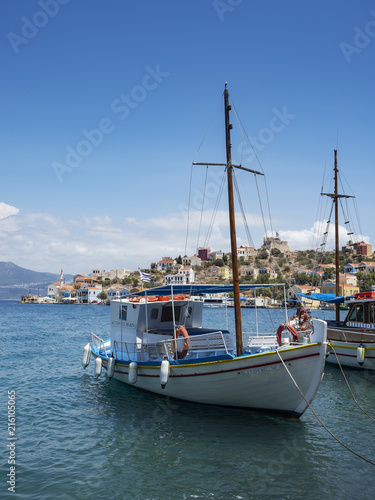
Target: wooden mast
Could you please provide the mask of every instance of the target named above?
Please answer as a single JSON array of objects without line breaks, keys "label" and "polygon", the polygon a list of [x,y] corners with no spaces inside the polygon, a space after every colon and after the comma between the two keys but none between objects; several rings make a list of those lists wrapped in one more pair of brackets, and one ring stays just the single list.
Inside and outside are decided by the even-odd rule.
[{"label": "wooden mast", "polygon": [[[339,258],[339,237],[338,214],[338,178],[337,155],[337,151],[335,148],[334,153],[334,187],[335,219],[335,259],[336,281],[336,297],[340,296],[340,281]],[[336,321],[339,322],[340,320],[340,306],[338,302],[336,305]]]},{"label": "wooden mast", "polygon": [[231,247],[232,263],[233,283],[235,317],[236,339],[236,346],[237,356],[243,356],[243,347],[242,326],[240,304],[240,295],[237,250],[234,203],[233,188],[233,169],[231,155],[230,131],[232,126],[229,122],[229,112],[231,108],[229,104],[229,93],[227,87],[227,83],[225,83],[224,97],[225,117],[226,145],[227,171],[228,195],[229,215]]},{"label": "wooden mast", "polygon": [[[338,194],[338,175],[337,154],[337,150],[334,150],[334,193],[320,193],[323,195],[331,197],[335,206],[335,265],[336,297],[340,296],[340,281],[339,258],[339,231],[338,212],[338,208],[339,198],[353,198],[354,196],[347,195],[343,194]],[[340,320],[340,306],[338,302],[336,305],[336,321],[339,322]]]},{"label": "wooden mast", "polygon": [[230,131],[233,127],[229,122],[229,112],[231,108],[229,104],[229,93],[227,89],[227,83],[225,83],[224,98],[225,120],[226,144],[226,156],[227,162],[223,163],[193,162],[193,165],[218,166],[224,166],[227,170],[228,192],[229,214],[231,245],[233,284],[235,316],[236,340],[236,348],[237,356],[243,356],[243,347],[242,328],[240,304],[240,294],[237,249],[234,202],[233,189],[233,169],[236,168],[258,175],[265,175],[261,172],[246,168],[241,165],[233,165],[231,158],[231,152]]}]

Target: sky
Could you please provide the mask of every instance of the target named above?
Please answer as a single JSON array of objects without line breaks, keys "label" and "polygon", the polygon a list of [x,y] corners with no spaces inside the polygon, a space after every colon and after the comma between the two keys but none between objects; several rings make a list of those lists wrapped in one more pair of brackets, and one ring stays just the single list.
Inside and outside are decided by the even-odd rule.
[{"label": "sky", "polygon": [[[295,250],[317,248],[324,221],[321,192],[323,180],[332,177],[335,148],[338,152],[338,167],[356,200],[354,237],[375,245],[373,217],[374,146],[375,2],[340,0],[311,2],[268,0],[261,2],[245,0],[138,1],[114,0],[7,0],[2,2],[0,19],[1,105],[0,260],[42,272],[91,273],[92,269],[147,268],[165,256],[194,255],[198,246],[209,246],[214,250],[230,251],[225,186],[219,201],[223,171],[217,167],[192,166],[192,162],[226,162],[222,92],[227,81],[232,105],[232,162],[265,172],[265,179],[240,171],[235,171],[251,237],[247,237],[239,203],[236,207],[239,245],[252,243],[260,248],[271,215],[273,229]],[[343,219],[340,223],[340,243],[347,243],[347,230]],[[252,146],[243,147],[244,133]],[[264,199],[259,207],[258,191]],[[327,248],[333,243],[330,232]]]}]

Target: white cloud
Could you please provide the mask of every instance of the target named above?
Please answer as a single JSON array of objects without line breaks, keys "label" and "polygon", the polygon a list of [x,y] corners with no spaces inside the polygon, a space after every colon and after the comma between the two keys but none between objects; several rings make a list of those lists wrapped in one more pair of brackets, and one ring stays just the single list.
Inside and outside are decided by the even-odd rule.
[{"label": "white cloud", "polygon": [[0,202],[0,220],[2,220],[12,215],[15,215],[19,213],[19,209],[10,205],[5,204],[4,202]]},{"label": "white cloud", "polygon": [[[138,267],[149,267],[150,263],[160,260],[164,256],[174,257],[185,254],[187,215],[184,211],[147,219],[125,218],[121,221],[115,221],[107,216],[84,216],[79,219],[69,220],[49,214],[41,213],[20,213],[15,207],[5,208],[1,203],[0,234],[0,260],[11,261],[23,267],[40,271],[58,272],[62,267],[66,273],[91,272],[93,268],[113,269],[123,267],[134,270]],[[306,249],[317,248],[321,242],[320,236],[325,228],[322,222],[316,222],[311,229],[279,231],[281,239],[287,241],[292,249]],[[200,212],[195,211],[190,214],[189,235],[187,251],[188,256],[195,253],[197,244],[203,247],[212,221],[212,210],[206,210],[202,215],[202,225]],[[208,245],[216,250],[230,251],[228,215],[223,211],[217,212]],[[255,226],[261,235],[254,245],[258,248],[262,243],[262,226],[257,219],[246,217],[253,233]],[[238,244],[248,244],[243,228],[244,224],[242,218],[237,217]],[[342,245],[347,241],[346,228],[340,227],[340,241]],[[332,248],[333,233],[329,232],[327,249]],[[364,241],[368,241],[369,237],[361,236]],[[198,242],[198,231],[200,235]]]},{"label": "white cloud", "polygon": [[[294,230],[280,230],[279,233],[281,239],[287,241],[292,250],[299,250],[318,249],[323,242],[323,233],[327,230],[327,226],[326,222],[316,221],[310,229]],[[361,235],[360,234],[349,236],[347,228],[339,225],[339,240],[340,248],[346,244],[347,244],[348,240],[370,242],[369,236]],[[328,230],[327,238],[325,250],[333,250],[335,246],[335,237],[333,224],[330,224]]]}]

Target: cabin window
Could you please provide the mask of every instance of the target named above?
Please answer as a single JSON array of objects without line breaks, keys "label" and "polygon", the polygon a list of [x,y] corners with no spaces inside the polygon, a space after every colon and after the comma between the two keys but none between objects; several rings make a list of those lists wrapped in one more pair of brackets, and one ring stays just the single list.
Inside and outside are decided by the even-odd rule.
[{"label": "cabin window", "polygon": [[127,320],[127,307],[126,305],[122,305],[120,310],[119,313],[119,319],[123,320]]},{"label": "cabin window", "polygon": [[369,323],[375,323],[375,306],[374,304],[370,304],[369,309]]},{"label": "cabin window", "polygon": [[[172,306],[168,305],[163,307],[162,310],[161,318],[161,322],[173,322],[173,317]],[[178,322],[180,317],[180,314],[181,306],[174,306],[174,317],[176,322]]]},{"label": "cabin window", "polygon": [[364,320],[364,308],[362,304],[357,304],[359,305],[355,305],[350,313],[348,320],[348,321],[362,323]]},{"label": "cabin window", "polygon": [[151,311],[151,319],[156,320],[158,317],[158,308],[153,308]]}]

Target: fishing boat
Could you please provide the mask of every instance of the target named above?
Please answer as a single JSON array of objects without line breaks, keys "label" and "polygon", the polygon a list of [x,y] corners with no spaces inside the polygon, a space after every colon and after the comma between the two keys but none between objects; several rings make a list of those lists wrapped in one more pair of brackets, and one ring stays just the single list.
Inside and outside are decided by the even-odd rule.
[{"label": "fishing boat", "polygon": [[[314,300],[319,300],[335,310],[335,320],[327,321],[328,356],[327,362],[348,367],[375,370],[375,291],[359,292],[349,297],[340,296],[339,246],[339,224],[338,207],[340,199],[353,198],[353,196],[338,192],[338,177],[337,150],[334,150],[334,193],[320,193],[332,199],[334,211],[335,245],[335,282],[336,288],[334,294],[313,293],[309,294],[298,293],[297,295]],[[305,323],[300,319],[291,323],[298,335],[299,326]],[[343,309],[349,310],[344,320],[340,320],[340,313]]]},{"label": "fishing boat", "polygon": [[[228,197],[233,280],[232,285],[176,285],[153,288],[123,299],[112,299],[110,307],[110,336],[91,335],[91,342],[86,345],[83,352],[82,364],[86,369],[92,355],[95,359],[95,374],[100,375],[102,368],[106,369],[108,377],[155,394],[195,403],[272,412],[289,416],[300,417],[314,398],[323,376],[326,356],[326,322],[314,318],[310,332],[300,340],[286,323],[281,325],[277,331],[264,334],[242,332],[240,293],[245,290],[275,285],[240,285],[239,280],[232,175],[234,169],[247,170],[256,175],[263,174],[232,163],[230,133],[232,126],[229,121],[230,106],[228,89],[225,84],[224,99],[226,150],[226,163],[218,164],[226,169],[228,186]],[[233,292],[235,324],[234,332],[219,326],[215,329],[202,327],[203,301],[190,300],[192,296]]]}]

